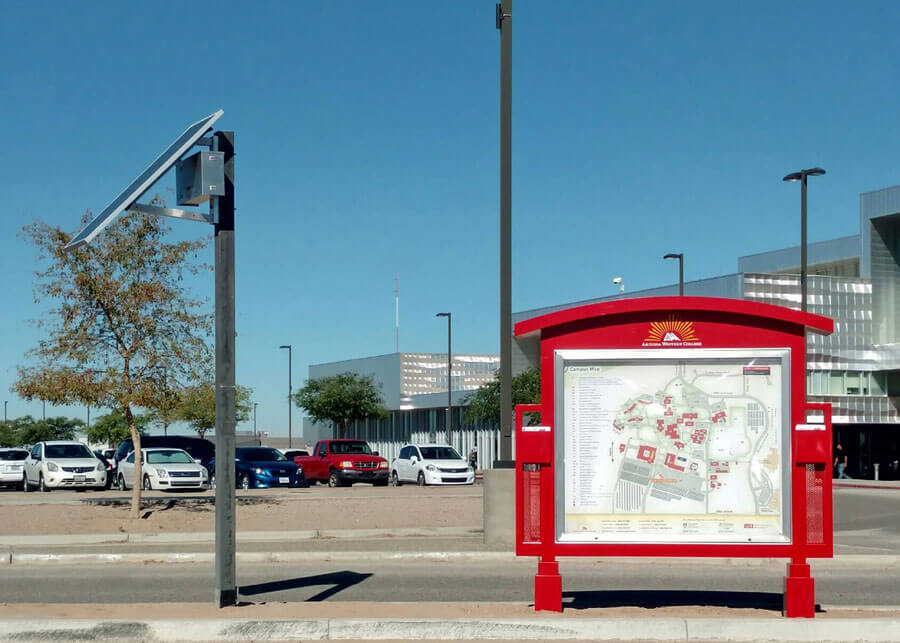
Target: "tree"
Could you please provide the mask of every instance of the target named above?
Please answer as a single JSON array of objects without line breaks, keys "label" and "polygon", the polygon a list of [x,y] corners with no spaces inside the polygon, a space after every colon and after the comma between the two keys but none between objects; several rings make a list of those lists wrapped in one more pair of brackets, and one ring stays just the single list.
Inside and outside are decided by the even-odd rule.
[{"label": "tree", "polygon": [[[38,248],[40,268],[36,271],[35,302],[47,301],[51,306],[35,324],[44,337],[27,355],[37,363],[20,368],[14,390],[25,399],[41,399],[57,404],[79,404],[118,411],[124,418],[136,450],[140,449],[140,433],[136,420],[136,409],[158,409],[170,389],[176,389],[178,381],[196,381],[212,359],[208,342],[213,318],[200,301],[190,298],[181,283],[185,274],[196,274],[205,267],[191,261],[208,240],[198,240],[169,243],[164,239],[170,228],[158,218],[131,213],[118,218],[90,243],[70,252],[63,248],[72,237],[60,229],[39,221],[25,227],[22,234]],[[131,518],[140,516],[141,485],[135,485],[132,496]],[[135,459],[136,479],[140,479],[140,459]]]},{"label": "tree", "polygon": [[[174,418],[188,422],[197,431],[200,438],[204,438],[207,432],[215,428],[216,424],[216,409],[214,384],[210,383],[201,384],[187,387],[179,393],[179,401],[175,409]],[[237,386],[235,395],[236,417],[236,422],[245,421],[249,416],[251,390],[245,387]]]},{"label": "tree", "polygon": [[338,437],[344,438],[347,424],[352,421],[374,417],[384,417],[387,413],[380,393],[371,375],[364,376],[348,372],[341,374],[310,380],[294,396],[294,400],[298,407],[303,408],[315,422],[326,420],[330,421],[338,427]]},{"label": "tree", "polygon": [[[114,447],[130,437],[130,428],[124,416],[119,411],[114,411],[98,418],[93,425],[86,430],[86,435],[88,442],[105,444],[109,447]],[[143,435],[150,420],[149,415],[135,414],[134,421],[139,433]]]},{"label": "tree", "polygon": [[[499,424],[501,416],[500,411],[500,377],[498,372],[493,380],[485,384],[464,399],[464,404],[468,405],[465,414],[466,421],[472,423],[479,420]],[[513,405],[522,404],[535,404],[540,402],[540,371],[536,368],[532,367],[513,377],[511,383]]]},{"label": "tree", "polygon": [[62,417],[53,417],[40,420],[36,420],[27,415],[0,424],[0,446],[6,447],[30,445],[44,440],[69,440],[74,439],[76,429],[85,423],[81,420]]}]

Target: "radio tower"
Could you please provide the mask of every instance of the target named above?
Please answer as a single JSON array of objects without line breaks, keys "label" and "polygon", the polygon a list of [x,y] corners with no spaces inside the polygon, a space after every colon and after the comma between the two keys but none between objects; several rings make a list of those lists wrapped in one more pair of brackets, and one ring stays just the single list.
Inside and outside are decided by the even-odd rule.
[{"label": "radio tower", "polygon": [[398,272],[395,276],[395,331],[396,351],[399,355],[399,284],[399,275]]}]

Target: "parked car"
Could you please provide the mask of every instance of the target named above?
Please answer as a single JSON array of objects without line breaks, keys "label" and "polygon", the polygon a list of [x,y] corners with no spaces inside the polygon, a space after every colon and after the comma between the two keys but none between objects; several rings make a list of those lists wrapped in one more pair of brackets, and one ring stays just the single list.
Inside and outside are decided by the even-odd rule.
[{"label": "parked car", "polygon": [[[243,489],[279,487],[307,487],[303,468],[289,461],[284,454],[276,449],[268,447],[236,447],[235,452],[235,486]],[[211,485],[215,486],[215,460],[212,460],[210,470]]]},{"label": "parked car", "polygon": [[[201,464],[209,470],[209,463],[215,458],[215,446],[213,442],[203,438],[188,436],[141,436],[141,449],[160,447],[181,449],[189,453],[193,459],[199,459]],[[114,462],[116,466],[134,450],[133,441],[129,438],[121,442],[115,452]]]},{"label": "parked car", "polygon": [[384,486],[388,484],[389,476],[389,465],[386,459],[371,450],[367,442],[356,439],[335,439],[318,441],[311,456],[296,456],[293,462],[303,467],[307,481],[311,484],[315,482],[326,482],[331,487],[350,485],[357,482],[371,483],[376,486]]},{"label": "parked car", "polygon": [[23,475],[24,462],[28,455],[28,450],[20,448],[0,448],[0,486],[12,486],[16,488],[23,488],[24,473]]},{"label": "parked car", "polygon": [[294,457],[301,456],[309,456],[309,451],[305,449],[281,449],[282,452],[289,461],[293,461]]},{"label": "parked car", "polygon": [[404,482],[416,482],[419,486],[432,485],[465,484],[475,484],[475,471],[452,446],[435,444],[415,445],[409,444],[402,447],[397,457],[391,461],[391,483],[395,486],[399,486]]},{"label": "parked car", "polygon": [[[168,490],[189,488],[204,489],[209,488],[209,475],[207,469],[184,450],[180,449],[155,447],[142,449],[142,489],[147,490]],[[118,490],[124,491],[134,486],[135,453],[131,452],[119,465],[117,479]]]},{"label": "parked car", "polygon": [[[104,454],[105,453],[98,450],[96,450],[92,453],[105,465],[107,477],[106,478],[105,489],[110,489],[116,478],[116,468]],[[109,449],[105,451],[113,452],[114,451]]]},{"label": "parked car", "polygon": [[76,441],[59,441],[40,441],[32,447],[24,463],[24,489],[27,493],[35,487],[45,492],[55,488],[87,488],[104,489],[106,482],[106,467],[83,443]]}]

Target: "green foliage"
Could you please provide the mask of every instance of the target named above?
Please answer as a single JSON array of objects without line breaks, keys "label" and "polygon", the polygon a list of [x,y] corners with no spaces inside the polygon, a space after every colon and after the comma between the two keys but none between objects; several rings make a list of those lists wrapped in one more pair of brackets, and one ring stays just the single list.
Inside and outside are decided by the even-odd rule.
[{"label": "green foliage", "polygon": [[[472,423],[480,420],[500,424],[500,383],[499,372],[492,381],[483,385],[477,390],[465,398],[464,403],[468,404],[465,414],[465,422]],[[540,402],[540,371],[536,368],[532,367],[513,377],[511,382],[513,405],[524,404],[534,404]],[[514,409],[509,409],[510,415]]]},{"label": "green foliage", "polygon": [[[203,438],[208,431],[215,429],[216,419],[215,391],[213,383],[205,383],[197,385],[190,386],[179,392],[178,398],[179,400],[174,413],[175,418],[189,423],[198,433],[199,437]],[[236,389],[236,422],[244,421],[249,417],[251,389],[239,386]]]},{"label": "green foliage", "polygon": [[35,420],[30,416],[24,416],[9,421],[0,423],[0,446],[6,447],[31,445],[37,442],[49,440],[69,440],[74,439],[76,429],[85,423],[81,420],[62,417],[53,417],[39,420]]},{"label": "green foliage", "polygon": [[299,407],[304,409],[313,421],[330,421],[338,427],[339,432],[338,437],[344,437],[348,422],[374,417],[384,417],[387,413],[380,392],[374,382],[373,376],[364,376],[349,372],[341,374],[310,380],[294,396],[294,401]]},{"label": "green foliage", "polygon": [[[87,441],[94,444],[101,443],[114,448],[122,441],[130,438],[130,428],[122,413],[115,411],[98,418],[86,431]],[[133,418],[138,432],[143,435],[151,418],[147,415],[135,414]]]}]

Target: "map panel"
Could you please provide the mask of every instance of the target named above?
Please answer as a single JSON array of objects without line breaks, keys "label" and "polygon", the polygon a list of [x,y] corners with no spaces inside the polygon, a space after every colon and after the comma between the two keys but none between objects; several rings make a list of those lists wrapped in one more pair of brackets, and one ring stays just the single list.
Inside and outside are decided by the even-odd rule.
[{"label": "map panel", "polygon": [[688,358],[666,359],[654,350],[653,359],[566,359],[562,369],[564,463],[563,474],[564,520],[559,538],[560,542],[725,542],[782,543],[790,541],[786,526],[785,451],[785,364],[782,356],[711,357],[699,348]]}]

